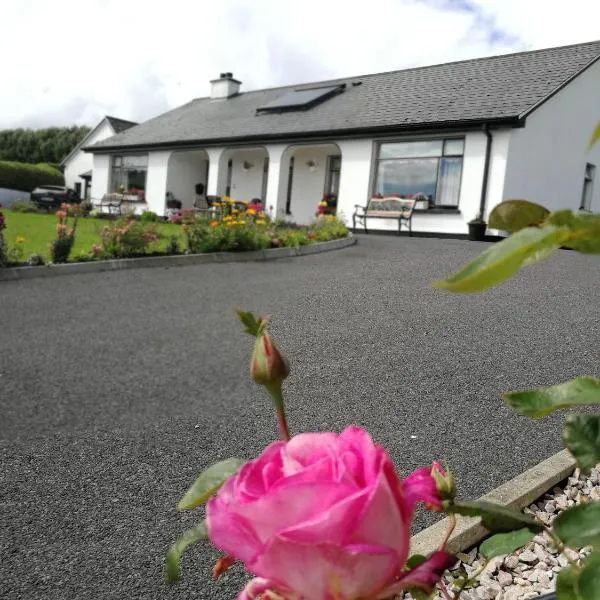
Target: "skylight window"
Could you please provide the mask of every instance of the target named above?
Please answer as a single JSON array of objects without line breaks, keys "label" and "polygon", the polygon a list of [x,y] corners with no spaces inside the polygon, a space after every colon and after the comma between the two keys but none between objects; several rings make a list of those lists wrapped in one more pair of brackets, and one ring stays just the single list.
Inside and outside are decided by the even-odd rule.
[{"label": "skylight window", "polygon": [[307,89],[296,90],[289,92],[278,98],[257,109],[257,113],[268,112],[278,112],[302,110],[307,110],[333,96],[334,95],[343,91],[345,85],[337,85],[324,87]]}]

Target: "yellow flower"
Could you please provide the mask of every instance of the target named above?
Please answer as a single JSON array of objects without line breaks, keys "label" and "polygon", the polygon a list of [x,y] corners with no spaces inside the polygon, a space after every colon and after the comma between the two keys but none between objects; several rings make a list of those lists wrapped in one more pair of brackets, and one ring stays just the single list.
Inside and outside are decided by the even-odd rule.
[{"label": "yellow flower", "polygon": [[249,216],[253,216],[256,215],[256,210],[250,208],[246,210],[246,214]]},{"label": "yellow flower", "polygon": [[333,222],[335,220],[335,216],[331,215],[330,214],[327,218],[327,219],[329,222]]},{"label": "yellow flower", "polygon": [[255,222],[256,225],[265,225],[265,223],[266,223],[264,219],[257,219]]},{"label": "yellow flower", "polygon": [[245,225],[246,223],[246,221],[242,220],[238,220],[236,223],[236,224],[241,225]]},{"label": "yellow flower", "polygon": [[221,202],[213,202],[212,205],[214,207],[219,207],[221,206]]},{"label": "yellow flower", "polygon": [[322,200],[319,204],[320,207],[328,207],[327,202],[323,201]]},{"label": "yellow flower", "polygon": [[18,244],[23,244],[26,240],[26,238],[22,236],[18,236],[15,241],[17,245]]},{"label": "yellow flower", "polygon": [[260,211],[257,216],[259,217],[257,218],[264,218],[265,216],[265,215],[264,211]]},{"label": "yellow flower", "polygon": [[232,215],[233,213],[234,215],[239,213],[239,210],[235,208],[232,208],[231,211]]},{"label": "yellow flower", "polygon": [[241,200],[240,203],[244,205],[247,205],[248,204],[248,200]]},{"label": "yellow flower", "polygon": [[223,218],[223,220],[226,222],[231,222],[233,219],[234,218],[230,215],[228,215]]}]

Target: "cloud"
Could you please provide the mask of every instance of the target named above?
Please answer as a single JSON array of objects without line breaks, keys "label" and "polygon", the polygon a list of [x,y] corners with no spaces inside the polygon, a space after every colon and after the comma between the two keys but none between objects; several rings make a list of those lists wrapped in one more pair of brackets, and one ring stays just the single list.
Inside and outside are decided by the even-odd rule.
[{"label": "cloud", "polygon": [[595,0],[572,0],[568,3],[548,0],[375,0],[355,5],[339,0],[305,0],[301,3],[285,3],[274,0],[172,0],[162,4],[136,0],[4,0],[0,1],[0,56],[15,58],[3,61],[0,101],[0,127],[84,124],[94,125],[104,114],[140,121],[209,93],[209,81],[223,71],[232,71],[246,90],[382,71],[522,50],[595,40],[600,6]]}]

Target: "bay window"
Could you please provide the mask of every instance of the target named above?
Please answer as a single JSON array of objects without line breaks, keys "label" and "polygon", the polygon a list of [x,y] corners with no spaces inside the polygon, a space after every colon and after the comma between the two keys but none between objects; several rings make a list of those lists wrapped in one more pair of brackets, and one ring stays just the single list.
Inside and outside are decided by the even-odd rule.
[{"label": "bay window", "polygon": [[148,163],[148,154],[132,155],[112,156],[111,181],[110,187],[112,192],[119,192],[123,191],[130,194],[136,194],[143,197],[146,189],[146,183]]},{"label": "bay window", "polygon": [[374,192],[384,197],[393,196],[404,198],[427,196],[430,206],[444,208],[454,208],[458,207],[464,152],[464,139],[460,138],[431,140],[381,143],[379,147]]}]

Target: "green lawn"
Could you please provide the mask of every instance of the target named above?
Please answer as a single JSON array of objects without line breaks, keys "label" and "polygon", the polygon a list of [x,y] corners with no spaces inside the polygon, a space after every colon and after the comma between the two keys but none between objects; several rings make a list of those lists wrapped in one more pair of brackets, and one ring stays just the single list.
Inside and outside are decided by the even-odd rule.
[{"label": "green lawn", "polygon": [[[6,228],[4,232],[4,239],[9,246],[14,245],[16,238],[21,236],[25,238],[23,245],[23,260],[27,260],[32,254],[41,254],[46,260],[50,258],[48,246],[56,235],[57,218],[52,214],[16,213],[4,208],[3,213],[6,219]],[[100,244],[99,230],[109,222],[105,219],[81,218],[78,221],[72,256],[88,252],[93,244]],[[151,247],[151,251],[165,250],[169,236],[178,235],[180,239],[180,247],[185,248],[185,238],[179,225],[161,222],[156,224],[158,229],[164,236],[162,240]]]}]

